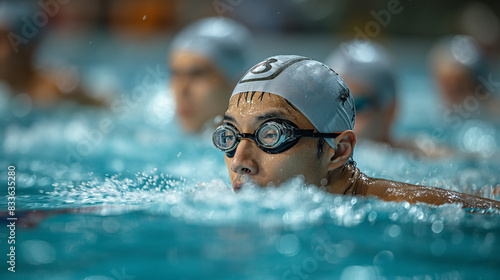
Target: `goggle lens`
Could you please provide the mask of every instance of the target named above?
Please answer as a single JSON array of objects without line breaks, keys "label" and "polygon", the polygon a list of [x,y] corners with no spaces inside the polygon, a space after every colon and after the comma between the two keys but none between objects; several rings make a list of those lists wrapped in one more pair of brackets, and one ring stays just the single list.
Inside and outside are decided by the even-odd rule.
[{"label": "goggle lens", "polygon": [[282,131],[278,125],[277,123],[268,123],[263,125],[258,129],[256,133],[256,137],[258,140],[259,144],[265,147],[270,149],[275,148],[280,144],[280,139],[282,139],[283,138]]},{"label": "goggle lens", "polygon": [[237,137],[236,133],[231,127],[227,126],[224,125],[217,128],[213,134],[213,142],[215,146],[219,149],[223,151],[227,151],[231,149],[236,145],[237,141]]}]

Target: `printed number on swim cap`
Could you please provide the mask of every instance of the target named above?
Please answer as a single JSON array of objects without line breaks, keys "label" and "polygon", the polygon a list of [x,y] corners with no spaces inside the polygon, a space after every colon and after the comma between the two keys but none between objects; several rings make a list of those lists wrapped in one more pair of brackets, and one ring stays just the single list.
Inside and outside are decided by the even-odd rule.
[{"label": "printed number on swim cap", "polygon": [[[274,58],[271,58],[256,65],[249,71],[254,74],[259,74],[264,73],[272,69],[272,67],[271,63],[277,62],[278,60]],[[264,66],[264,69],[257,71],[256,70],[261,67]]]},{"label": "printed number on swim cap", "polygon": [[239,82],[239,84],[250,82],[270,80],[276,77],[284,70],[288,67],[295,63],[305,60],[310,60],[310,58],[300,57],[284,59],[270,58],[256,65],[249,70],[242,78]]}]

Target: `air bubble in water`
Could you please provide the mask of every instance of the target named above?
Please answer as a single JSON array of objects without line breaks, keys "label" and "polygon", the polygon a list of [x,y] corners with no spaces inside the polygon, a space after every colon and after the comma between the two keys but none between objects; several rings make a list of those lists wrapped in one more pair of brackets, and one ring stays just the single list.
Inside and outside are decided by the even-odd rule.
[{"label": "air bubble in water", "polygon": [[377,274],[374,268],[373,267],[353,266],[349,266],[344,269],[341,274],[340,277],[341,280],[347,280],[366,279],[375,279],[377,278]]},{"label": "air bubble in water", "polygon": [[398,237],[401,233],[401,229],[399,225],[395,225],[395,224],[386,228],[386,231],[389,236],[393,238],[394,238]]},{"label": "air bubble in water", "polygon": [[21,243],[21,248],[24,257],[27,262],[34,265],[39,265],[52,263],[55,259],[55,251],[52,245],[45,241],[37,240],[28,240]]},{"label": "air bubble in water", "polygon": [[436,221],[432,224],[432,228],[431,226],[433,232],[437,234],[438,234],[443,230],[444,226],[443,222],[441,221]]},{"label": "air bubble in water", "polygon": [[299,252],[300,248],[300,242],[297,236],[293,234],[286,234],[278,239],[276,244],[276,248],[279,253],[289,257],[294,256]]}]

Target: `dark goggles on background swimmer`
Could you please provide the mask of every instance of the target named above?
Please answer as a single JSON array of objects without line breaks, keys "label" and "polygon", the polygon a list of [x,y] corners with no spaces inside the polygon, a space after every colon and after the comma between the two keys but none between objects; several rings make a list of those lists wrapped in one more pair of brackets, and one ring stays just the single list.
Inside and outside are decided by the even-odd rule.
[{"label": "dark goggles on background swimmer", "polygon": [[246,138],[254,140],[259,148],[263,151],[270,154],[275,154],[283,152],[291,148],[299,141],[301,137],[316,138],[334,138],[342,133],[322,133],[316,132],[312,129],[299,129],[296,125],[291,122],[283,120],[270,120],[261,125],[253,134],[247,133],[241,133],[232,125],[227,123],[220,126],[214,131],[212,139],[215,146],[220,150],[226,153],[227,157],[233,157],[235,153],[238,144],[242,138]]},{"label": "dark goggles on background swimmer", "polygon": [[372,110],[378,108],[378,100],[373,96],[368,95],[364,95],[362,96],[356,97],[354,98],[355,108],[356,112],[359,112]]}]

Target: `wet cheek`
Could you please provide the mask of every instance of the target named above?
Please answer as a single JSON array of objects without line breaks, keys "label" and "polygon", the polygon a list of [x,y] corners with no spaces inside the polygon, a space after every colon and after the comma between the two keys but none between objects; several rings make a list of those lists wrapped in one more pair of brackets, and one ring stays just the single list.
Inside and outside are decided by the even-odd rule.
[{"label": "wet cheek", "polygon": [[263,170],[263,175],[267,175],[271,181],[278,183],[282,183],[287,180],[296,175],[301,171],[296,169],[298,164],[297,159],[294,155],[285,157],[280,155],[275,155],[277,156],[272,156],[262,162],[262,166],[266,166],[265,170]]}]

